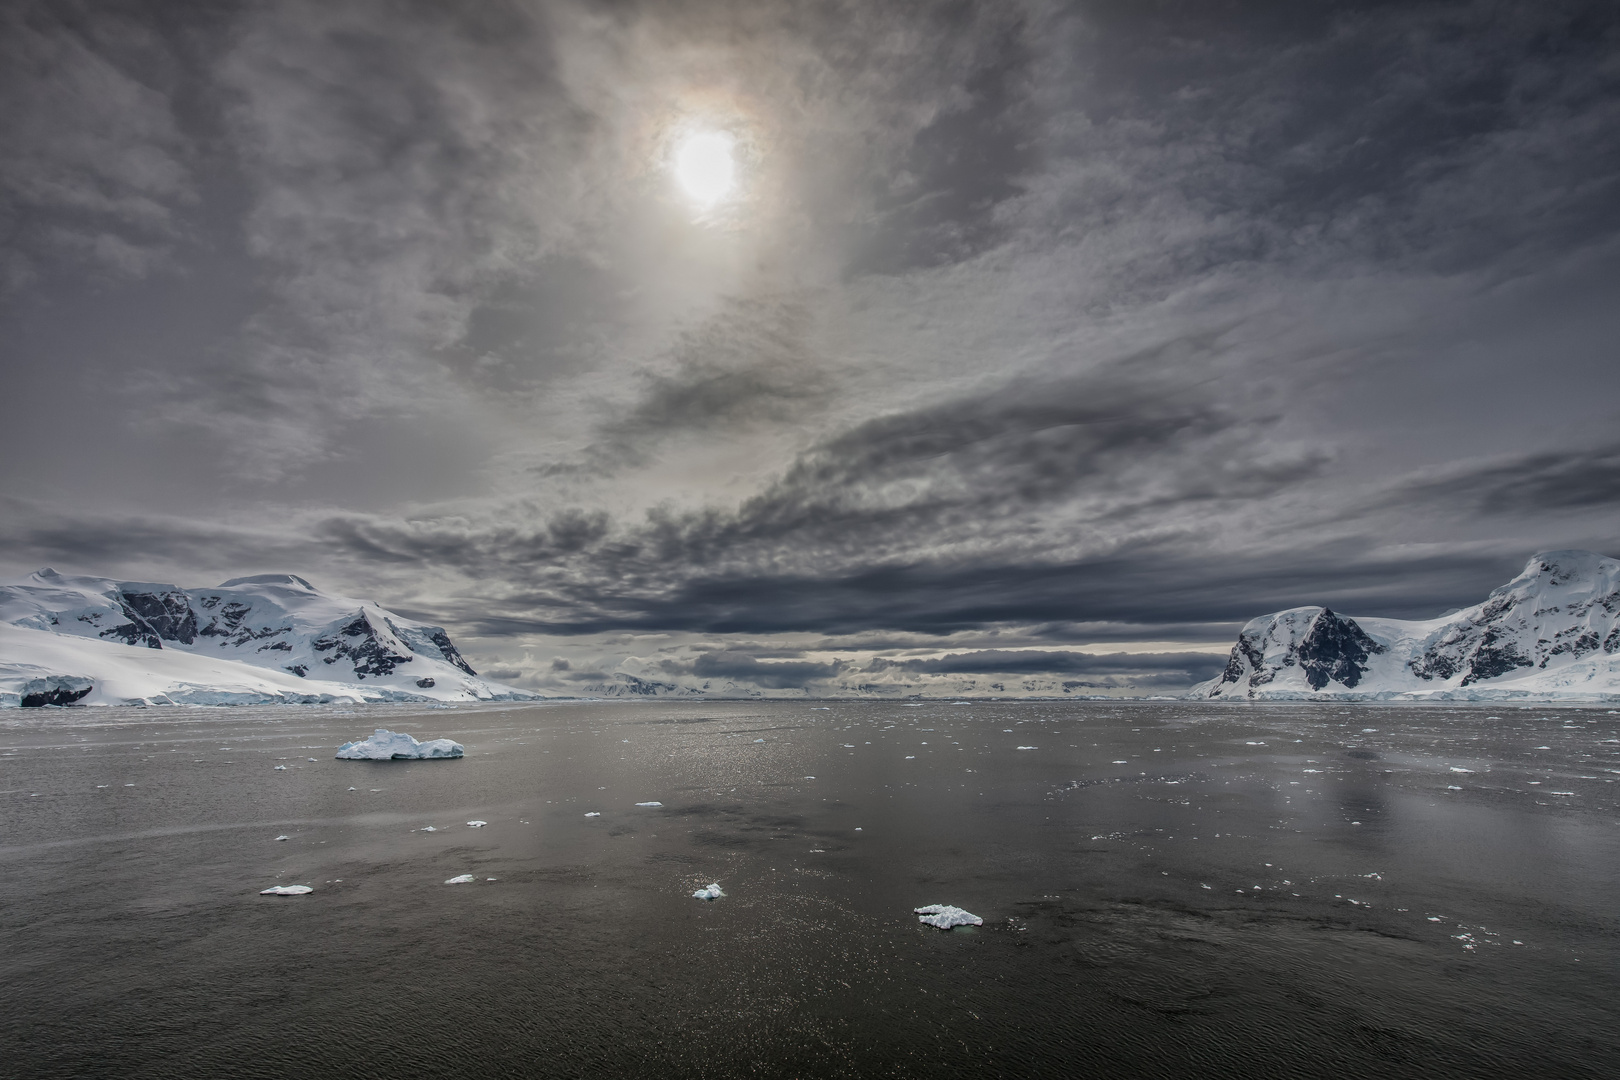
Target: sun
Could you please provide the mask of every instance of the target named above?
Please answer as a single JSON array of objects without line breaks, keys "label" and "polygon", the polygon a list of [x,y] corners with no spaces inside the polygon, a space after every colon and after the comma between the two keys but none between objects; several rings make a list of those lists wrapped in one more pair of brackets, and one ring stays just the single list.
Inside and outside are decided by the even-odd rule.
[{"label": "sun", "polygon": [[735,184],[734,138],[725,132],[708,131],[692,134],[682,141],[675,152],[673,163],[675,179],[685,194],[702,209],[710,208],[730,193]]}]

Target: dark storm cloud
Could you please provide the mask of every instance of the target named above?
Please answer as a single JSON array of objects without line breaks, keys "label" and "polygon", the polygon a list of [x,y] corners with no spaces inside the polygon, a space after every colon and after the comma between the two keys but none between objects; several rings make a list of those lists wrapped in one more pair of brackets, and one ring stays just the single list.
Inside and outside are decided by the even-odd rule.
[{"label": "dark storm cloud", "polygon": [[873,659],[864,670],[874,673],[895,670],[924,674],[1030,674],[1047,673],[1059,675],[1086,674],[1170,674],[1184,676],[1187,682],[1201,681],[1218,673],[1225,665],[1226,657],[1204,653],[1096,654],[1067,651],[1031,651],[979,650],[974,652],[949,654],[937,658],[896,660],[881,658]]},{"label": "dark storm cloud", "polygon": [[727,678],[773,689],[801,687],[809,683],[836,677],[847,665],[835,662],[824,664],[800,661],[761,662],[749,654],[731,651],[705,653],[690,665],[690,672],[701,678]]},{"label": "dark storm cloud", "polygon": [[675,435],[746,430],[802,417],[824,403],[828,393],[827,374],[805,341],[808,313],[801,304],[781,296],[730,300],[721,311],[681,337],[663,368],[639,371],[636,396],[597,426],[596,440],[584,450],[582,463],[555,464],[542,468],[542,474],[565,474],[579,469],[607,473],[647,463],[661,444]]},{"label": "dark storm cloud", "polygon": [[1468,505],[1481,513],[1510,515],[1561,510],[1582,510],[1594,508],[1620,508],[1620,443],[1583,450],[1556,451],[1523,455],[1507,460],[1447,470],[1443,475],[1423,478],[1402,486],[1393,495],[1398,499],[1415,501],[1441,499]]}]

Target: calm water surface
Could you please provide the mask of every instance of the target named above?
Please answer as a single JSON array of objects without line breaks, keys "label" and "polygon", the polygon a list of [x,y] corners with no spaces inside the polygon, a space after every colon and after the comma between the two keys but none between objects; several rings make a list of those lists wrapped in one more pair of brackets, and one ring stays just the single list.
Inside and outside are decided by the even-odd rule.
[{"label": "calm water surface", "polygon": [[[583,704],[463,709],[26,710],[0,717],[0,1074],[23,1077],[507,1077],[1613,1076],[1620,1060],[1620,717],[1604,709],[1240,707],[1161,703],[876,704],[812,703]],[[334,746],[380,725],[465,743],[463,761],[336,762]],[[942,932],[918,925],[912,907],[953,903],[984,917],[984,927]],[[277,883],[314,886],[299,899],[258,895]],[[728,895],[708,904],[690,893],[714,880]]]}]

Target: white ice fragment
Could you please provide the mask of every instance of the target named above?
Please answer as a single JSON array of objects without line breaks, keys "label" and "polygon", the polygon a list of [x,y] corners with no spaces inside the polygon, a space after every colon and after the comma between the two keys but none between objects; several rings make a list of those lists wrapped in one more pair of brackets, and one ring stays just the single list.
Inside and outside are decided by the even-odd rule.
[{"label": "white ice fragment", "polygon": [[1027,751],[1039,749],[1034,746],[1019,746],[1015,748],[1020,751]]},{"label": "white ice fragment", "polygon": [[756,743],[762,743],[766,741],[762,738],[757,739],[753,741]]},{"label": "white ice fragment", "polygon": [[983,924],[983,919],[955,906],[934,904],[913,909],[922,923],[946,930],[956,926],[979,926]]},{"label": "white ice fragment", "polygon": [[640,807],[661,807],[663,804],[659,801],[648,801],[646,802],[639,802],[634,805]]},{"label": "white ice fragment", "polygon": [[310,757],[306,759],[311,762],[315,762],[318,760],[314,757]]},{"label": "white ice fragment", "polygon": [[291,885],[289,886],[276,886],[261,891],[259,895],[286,896],[299,896],[311,893],[313,888],[303,885]]},{"label": "white ice fragment", "polygon": [[288,768],[284,765],[278,765],[274,767],[274,771],[284,771]]},{"label": "white ice fragment", "polygon": [[1450,772],[1458,774],[1472,774],[1474,770],[1461,767],[1450,767]]},{"label": "white ice fragment", "polygon": [[475,828],[484,827],[488,825],[487,821],[477,819],[466,822],[466,826]]},{"label": "white ice fragment", "polygon": [[430,825],[430,826],[423,827],[418,831],[427,832],[435,832],[437,831],[436,827]]},{"label": "white ice fragment", "polygon": [[1111,762],[1111,764],[1119,765],[1128,764],[1128,760],[1116,760]]},{"label": "white ice fragment", "polygon": [[469,873],[456,876],[446,880],[443,884],[450,885],[469,883],[475,881],[475,876]]},{"label": "white ice fragment", "polygon": [[720,898],[725,895],[717,883],[710,883],[709,885],[696,891],[692,894],[694,898],[706,900],[712,900]]},{"label": "white ice fragment", "polygon": [[287,841],[291,839],[290,835],[283,834],[273,838],[277,841]]},{"label": "white ice fragment", "polygon": [[587,812],[584,816],[588,818],[601,816],[599,812]]},{"label": "white ice fragment", "polygon": [[420,743],[409,734],[378,727],[370,738],[347,743],[340,747],[336,755],[337,759],[354,760],[381,760],[449,759],[464,757],[463,746],[448,739],[438,739]]}]

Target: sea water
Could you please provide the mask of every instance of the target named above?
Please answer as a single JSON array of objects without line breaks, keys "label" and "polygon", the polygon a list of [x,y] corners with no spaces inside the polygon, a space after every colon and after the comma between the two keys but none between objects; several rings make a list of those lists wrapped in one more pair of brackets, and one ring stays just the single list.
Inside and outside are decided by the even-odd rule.
[{"label": "sea water", "polygon": [[[1606,709],[1126,703],[645,702],[463,708],[61,709],[0,714],[0,1074],[33,1077],[477,1076],[783,1077],[1606,1076],[1620,1057],[1620,717]],[[460,761],[335,761],[335,747],[381,726],[465,744]],[[916,907],[958,905],[984,922],[943,932],[919,922]],[[309,894],[263,895],[296,884]]]}]

